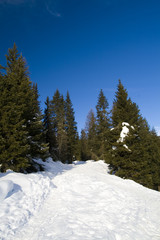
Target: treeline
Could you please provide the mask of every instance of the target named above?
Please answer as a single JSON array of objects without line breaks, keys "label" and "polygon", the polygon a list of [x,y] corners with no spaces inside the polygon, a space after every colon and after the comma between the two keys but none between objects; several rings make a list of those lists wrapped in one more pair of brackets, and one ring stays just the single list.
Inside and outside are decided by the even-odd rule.
[{"label": "treeline", "polygon": [[109,111],[109,104],[101,89],[98,99],[98,102],[96,106],[96,114],[91,110],[88,115],[86,124],[86,128],[82,130],[80,142],[81,144],[81,160],[92,159],[96,160],[101,159],[106,161],[109,165],[111,173],[126,179],[131,179],[145,186],[153,189],[160,190],[160,139],[157,135],[154,129],[151,130],[146,120],[142,116],[138,107],[128,96],[129,95],[119,79],[119,82],[111,111]]},{"label": "treeline", "polygon": [[66,99],[64,99],[63,95],[60,94],[59,90],[56,90],[55,94],[51,100],[50,101],[48,96],[45,103],[46,107],[44,113],[44,122],[45,142],[48,143],[49,149],[49,153],[53,160],[58,161],[56,160],[60,160],[64,163],[71,163],[77,158],[78,154],[77,150],[78,142],[77,124],[75,121],[74,112],[71,100],[68,91],[67,94]]},{"label": "treeline", "polygon": [[[78,135],[73,106],[68,91],[65,98],[57,89],[53,95],[52,99],[46,98],[44,114],[41,113],[37,86],[30,81],[28,70],[25,60],[18,52],[16,45],[14,44],[13,48],[8,50],[6,57],[6,67],[0,66],[0,163],[0,171],[3,172],[9,169],[20,172],[30,172],[44,169],[37,163],[36,159],[40,158],[45,161],[49,156],[55,161],[59,160],[65,163],[71,163],[75,160],[81,160],[85,161],[89,159],[96,160],[103,159],[110,165],[110,172],[124,178],[132,179],[145,186],[157,190],[160,184],[160,140],[155,131],[150,129],[148,123],[141,115],[138,107],[128,96],[127,90],[125,89],[120,80],[117,89],[112,109],[110,111],[108,102],[102,90],[100,91],[96,107],[96,114],[92,109],[88,114],[85,128],[81,132],[81,136]],[[124,138],[121,135],[125,127],[128,131]]]}]

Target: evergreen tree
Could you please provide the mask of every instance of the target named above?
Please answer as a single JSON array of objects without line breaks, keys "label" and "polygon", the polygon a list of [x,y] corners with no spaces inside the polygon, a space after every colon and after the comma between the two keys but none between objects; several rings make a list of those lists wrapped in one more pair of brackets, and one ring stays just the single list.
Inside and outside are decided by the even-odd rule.
[{"label": "evergreen tree", "polygon": [[149,140],[150,142],[151,150],[150,154],[151,158],[151,164],[150,166],[152,175],[153,185],[153,189],[158,190],[160,191],[160,137],[158,136],[157,135],[155,129],[152,129],[152,131],[150,131],[150,140]]},{"label": "evergreen tree", "polygon": [[25,122],[24,115],[24,110],[26,106],[25,99],[27,95],[30,88],[30,82],[27,76],[27,71],[24,60],[19,54],[15,44],[14,43],[13,49],[9,49],[8,54],[6,57],[7,61],[7,66],[5,69],[6,73],[1,79],[1,94],[0,121],[0,153],[1,171],[6,171],[7,167],[16,171],[22,171],[30,166],[30,162],[27,156],[30,148],[27,141],[28,133]]},{"label": "evergreen tree", "polygon": [[74,159],[76,154],[78,154],[78,135],[77,130],[72,103],[70,99],[69,93],[67,92],[66,100],[64,101],[63,95],[60,94],[59,90],[56,90],[52,100],[50,102],[48,97],[46,101],[46,106],[44,118],[44,125],[46,133],[46,140],[49,144],[50,149],[50,153],[53,159],[55,160],[59,160],[65,163],[72,163],[73,159]]},{"label": "evergreen tree", "polygon": [[[152,179],[148,177],[148,181],[146,174],[143,173],[147,170],[148,159],[146,147],[146,143],[148,134],[148,129],[144,126],[134,126],[127,125],[128,131],[129,129],[129,131],[125,138],[121,141],[119,137],[113,149],[113,154],[112,163],[114,167],[114,170],[118,176],[131,179],[144,185],[144,179],[149,182]],[[125,126],[126,128],[126,125],[123,125],[123,127]]]},{"label": "evergreen tree", "polygon": [[86,124],[85,130],[87,139],[88,151],[89,151],[90,159],[97,160],[98,160],[98,159],[96,151],[98,147],[97,146],[97,129],[96,118],[92,109],[91,109],[88,114]]},{"label": "evergreen tree", "polygon": [[118,83],[117,91],[115,95],[116,98],[114,99],[112,111],[112,123],[113,127],[117,127],[119,123],[124,122],[128,122],[128,114],[127,110],[128,106],[128,94],[126,90],[122,84],[120,80],[119,81],[119,85]]},{"label": "evergreen tree", "polygon": [[120,80],[118,85],[117,90],[113,104],[112,113],[112,123],[113,127],[116,127],[123,122],[126,122],[130,124],[131,125],[137,124],[139,117],[140,117],[139,112],[138,106],[134,103],[131,100],[128,96],[127,90],[125,89]]},{"label": "evergreen tree", "polygon": [[[112,113],[113,126],[112,133],[112,153],[111,164],[112,172],[115,172],[118,176],[131,179],[147,187],[157,189],[160,180],[158,171],[159,167],[159,163],[160,155],[158,145],[158,141],[155,135],[152,133],[150,131],[147,121],[140,115],[138,107],[134,102],[133,104],[131,100],[128,96],[127,92],[119,80],[118,90],[116,93],[116,98],[114,102]],[[129,131],[125,138],[122,141],[120,138],[120,134],[125,124]]]},{"label": "evergreen tree", "polygon": [[67,92],[67,94],[65,104],[65,117],[66,121],[65,123],[65,127],[67,138],[67,159],[68,163],[72,163],[72,162],[75,158],[77,143],[77,128],[75,120],[73,107],[72,103],[70,99],[69,92]]},{"label": "evergreen tree", "polygon": [[49,144],[49,152],[51,156],[53,159],[54,160],[58,160],[56,154],[55,156],[55,151],[57,147],[56,137],[55,134],[53,126],[52,116],[51,105],[49,98],[48,96],[45,103],[46,107],[44,111],[44,118],[43,122],[44,126],[45,140],[45,142]]},{"label": "evergreen tree", "polygon": [[98,102],[96,106],[97,114],[97,149],[98,157],[99,157],[106,160],[108,159],[105,159],[108,154],[108,150],[110,149],[110,145],[109,141],[110,137],[110,121],[108,109],[109,105],[107,100],[103,93],[102,88],[98,97]]},{"label": "evergreen tree", "polygon": [[28,141],[30,146],[30,154],[32,158],[40,158],[44,160],[49,156],[49,148],[47,143],[45,143],[45,137],[43,125],[43,120],[42,122],[43,117],[40,108],[40,104],[38,98],[39,96],[38,91],[37,84],[33,84],[32,88],[31,89],[32,93],[32,97],[30,100],[31,105],[30,108],[30,115],[28,120],[27,118],[27,127],[29,135]]},{"label": "evergreen tree", "polygon": [[[149,128],[146,121],[144,119],[144,122],[145,123],[130,129],[128,136],[127,136],[125,141],[130,150],[128,153],[129,153],[127,157],[125,156],[127,165],[123,167],[123,175],[125,174],[124,178],[130,178],[143,185],[150,188],[154,188],[154,162],[158,160],[156,160],[158,151],[155,148],[153,142],[152,137],[150,133]],[[156,150],[155,152],[153,151]]]},{"label": "evergreen tree", "polygon": [[59,90],[56,90],[56,91],[51,102],[52,119],[53,123],[53,130],[56,137],[57,147],[55,150],[55,154],[60,161],[65,162],[67,158],[67,137],[65,129],[66,125],[65,124],[65,111],[64,104],[65,104],[64,100],[63,95],[60,95]]},{"label": "evergreen tree", "polygon": [[[112,115],[112,123],[114,127],[111,132],[112,134],[111,140],[112,140],[111,162],[112,172],[115,172],[118,176],[135,180],[139,178],[139,181],[141,173],[137,169],[142,167],[140,160],[140,155],[131,161],[131,156],[135,157],[136,154],[138,154],[138,149],[136,152],[136,145],[138,146],[139,135],[137,131],[139,131],[140,127],[140,122],[143,122],[141,117],[139,114],[139,110],[136,104],[132,102],[128,95],[127,91],[122,84],[120,80],[117,88],[116,97],[113,104]],[[122,141],[120,138],[120,133],[124,127],[128,128],[129,132],[126,137]],[[139,148],[140,153],[143,154],[142,148],[143,147]],[[145,124],[142,125],[145,126]]]},{"label": "evergreen tree", "polygon": [[82,161],[86,161],[90,159],[90,153],[88,149],[87,138],[85,130],[83,130],[81,131],[80,142],[80,160]]},{"label": "evergreen tree", "polygon": [[[12,169],[15,171],[20,171],[22,172],[29,169],[31,167],[35,169],[34,165],[35,165],[32,158],[36,156],[35,151],[33,156],[33,151],[32,147],[30,143],[34,142],[31,134],[31,130],[33,119],[37,115],[33,114],[33,104],[35,100],[35,97],[28,74],[28,69],[25,62],[24,58],[18,52],[16,45],[14,44],[13,48],[8,50],[8,55],[6,55],[7,62],[7,66],[5,69],[5,73],[1,79],[1,108],[0,113],[1,117],[0,124],[0,146],[1,144],[0,155],[1,171],[4,171],[8,168]],[[35,133],[34,137],[37,135]],[[34,149],[37,150],[37,148]]]}]

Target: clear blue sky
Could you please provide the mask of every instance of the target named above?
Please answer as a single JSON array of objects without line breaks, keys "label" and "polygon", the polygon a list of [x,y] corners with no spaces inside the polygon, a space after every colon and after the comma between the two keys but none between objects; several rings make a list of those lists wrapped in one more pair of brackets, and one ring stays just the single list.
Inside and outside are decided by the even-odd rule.
[{"label": "clear blue sky", "polygon": [[160,103],[160,0],[150,0],[0,0],[0,63],[4,65],[5,61],[5,55],[14,42],[17,44],[19,50],[26,59],[29,67],[32,82],[37,82],[40,95],[41,105],[44,109],[44,102],[47,96],[52,97],[57,88],[65,96],[68,89],[74,107],[76,120],[78,124],[79,131],[84,127],[87,115],[90,109],[94,109],[97,102],[97,98],[100,90],[102,88],[111,108],[119,78],[127,89],[129,96],[133,101],[137,103],[143,116],[147,119],[151,127],[160,127],[160,111],[159,107]]}]

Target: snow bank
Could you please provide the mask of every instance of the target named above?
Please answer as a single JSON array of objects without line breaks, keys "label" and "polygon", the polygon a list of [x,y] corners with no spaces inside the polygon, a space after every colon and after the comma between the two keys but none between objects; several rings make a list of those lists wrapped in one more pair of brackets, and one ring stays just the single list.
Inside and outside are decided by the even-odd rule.
[{"label": "snow bank", "polygon": [[9,197],[9,193],[10,195],[13,190],[13,187],[14,185],[12,181],[10,180],[4,180],[6,181],[1,181],[0,184],[0,201],[4,200],[5,198]]},{"label": "snow bank", "polygon": [[5,174],[0,174],[0,220],[1,218],[0,225],[0,239],[6,239],[4,240],[12,239],[16,231],[25,224],[30,218],[32,216],[39,210],[50,191],[54,186],[49,176],[45,173],[25,174],[17,173],[10,171]]},{"label": "snow bank", "polygon": [[105,240],[160,240],[160,193],[146,188],[130,180],[125,180],[115,176],[108,174],[108,166],[103,161],[93,162],[95,161],[77,162],[69,165],[58,162],[54,163],[50,159],[45,163],[43,163],[46,170],[45,172],[33,174],[23,174],[11,172],[4,174],[0,174],[0,185],[3,190],[3,198],[0,203],[0,240],[57,240]]}]

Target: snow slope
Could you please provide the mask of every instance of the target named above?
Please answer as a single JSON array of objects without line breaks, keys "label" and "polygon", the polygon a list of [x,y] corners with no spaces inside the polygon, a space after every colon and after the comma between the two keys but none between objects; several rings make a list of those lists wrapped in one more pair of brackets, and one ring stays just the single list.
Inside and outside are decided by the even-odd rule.
[{"label": "snow slope", "polygon": [[2,197],[0,199],[0,239],[7,240],[97,240],[160,240],[160,193],[146,188],[130,180],[124,180],[118,177],[107,174],[108,168],[106,164],[102,161],[95,162],[91,161],[83,162],[76,162],[71,165],[64,165],[60,162],[54,163],[50,160],[45,164],[47,170],[43,173],[29,174],[25,175],[9,171],[5,174],[0,174],[0,193]]}]

